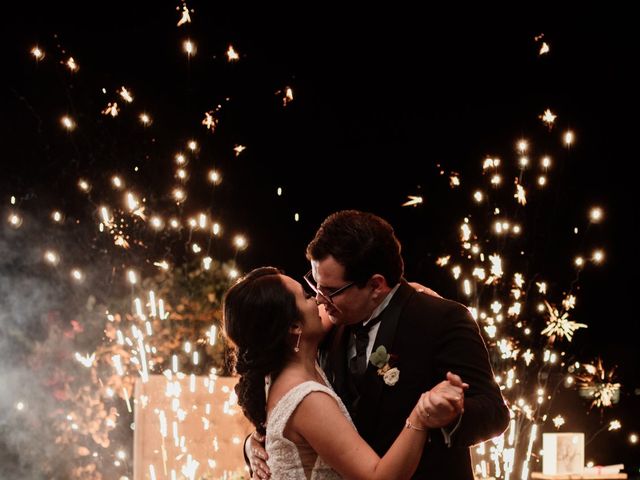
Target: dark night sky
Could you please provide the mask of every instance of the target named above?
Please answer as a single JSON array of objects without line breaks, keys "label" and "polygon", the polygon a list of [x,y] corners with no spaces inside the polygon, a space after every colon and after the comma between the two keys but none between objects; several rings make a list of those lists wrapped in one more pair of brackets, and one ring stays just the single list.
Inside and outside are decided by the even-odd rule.
[{"label": "dark night sky", "polygon": [[[363,5],[350,11],[324,3],[254,9],[240,3],[233,10],[213,2],[191,2],[193,24],[178,29],[174,2],[87,2],[83,7],[20,5],[7,19],[2,97],[0,183],[4,209],[9,195],[16,195],[35,206],[68,189],[80,174],[106,178],[114,170],[130,172],[133,164],[140,165],[139,182],[166,182],[170,155],[192,135],[202,141],[202,162],[214,160],[226,177],[209,206],[232,228],[243,229],[251,239],[251,248],[239,258],[244,268],[273,263],[298,276],[305,272],[304,247],[321,220],[332,211],[347,208],[370,210],[392,221],[403,243],[408,276],[455,298],[455,285],[434,265],[435,257],[454,249],[457,224],[466,212],[471,185],[479,185],[481,160],[492,154],[507,162],[515,158],[513,143],[524,135],[538,152],[550,152],[557,163],[550,175],[549,199],[535,217],[536,269],[558,279],[561,289],[571,281],[568,253],[575,253],[571,231],[592,204],[603,205],[608,219],[594,230],[587,245],[603,245],[607,252],[607,264],[582,274],[579,311],[590,328],[577,349],[588,356],[602,354],[609,364],[618,366],[628,396],[640,385],[640,356],[635,353],[640,324],[633,306],[633,282],[621,280],[639,270],[630,230],[639,226],[633,206],[635,149],[630,149],[635,88],[630,72],[639,50],[631,55],[631,30],[625,26],[630,13],[610,7],[576,4],[571,11],[559,12],[555,6],[534,3],[522,10],[454,5],[442,11],[413,7]],[[137,107],[151,111],[156,122],[149,131],[98,115],[108,99],[98,91],[104,86],[111,91],[123,84],[133,89]],[[217,132],[212,137],[199,125],[204,113],[225,99]],[[76,114],[80,127],[71,140],[58,129],[58,118],[67,110]],[[439,170],[460,172],[466,196],[452,194]],[[62,48],[77,59],[82,69],[73,78],[56,62]],[[567,127],[576,130],[577,142],[569,153],[559,145],[559,136]],[[558,114],[557,125],[550,134],[537,118],[548,107]],[[198,43],[198,52],[189,63],[179,45],[187,35]],[[47,59],[36,67],[27,52],[36,42],[48,51]],[[284,109],[274,91],[292,85],[296,99]],[[410,194],[424,194],[425,204],[416,209],[399,207]],[[223,57],[230,42],[243,55],[240,63],[229,65]],[[542,32],[552,51],[540,58],[534,37]],[[189,194],[201,204],[209,202],[204,188],[193,185]],[[248,146],[237,160],[229,151],[236,142]],[[280,185],[286,194],[279,199],[274,192]],[[626,400],[637,410],[637,397]],[[301,214],[301,222],[292,221],[295,211]],[[72,194],[64,199],[73,210]]]}]

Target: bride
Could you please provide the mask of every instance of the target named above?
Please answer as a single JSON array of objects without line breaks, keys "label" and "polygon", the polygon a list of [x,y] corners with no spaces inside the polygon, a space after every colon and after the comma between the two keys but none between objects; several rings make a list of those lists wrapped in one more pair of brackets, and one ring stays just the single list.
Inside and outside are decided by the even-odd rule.
[{"label": "bride", "polygon": [[426,391],[408,416],[404,427],[391,447],[382,458],[359,436],[343,403],[332,389],[317,361],[318,347],[327,330],[314,297],[306,293],[301,284],[272,267],[262,267],[252,271],[230,288],[224,298],[224,324],[226,336],[235,344],[235,368],[240,377],[236,390],[238,401],[245,415],[255,426],[258,433],[266,436],[266,448],[269,458],[268,465],[274,479],[283,480],[311,479],[315,480],[350,479],[409,479],[417,468],[427,436],[427,429],[443,427],[427,412],[426,403],[444,406],[456,413],[462,410],[464,385],[458,376],[451,374],[432,391]]}]

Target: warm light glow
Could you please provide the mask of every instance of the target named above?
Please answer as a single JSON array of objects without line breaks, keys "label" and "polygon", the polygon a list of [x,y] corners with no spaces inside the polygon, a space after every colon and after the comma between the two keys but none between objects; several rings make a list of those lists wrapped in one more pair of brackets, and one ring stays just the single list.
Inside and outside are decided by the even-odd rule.
[{"label": "warm light glow", "polygon": [[519,153],[523,153],[527,151],[528,149],[528,143],[525,139],[518,141],[517,145],[517,149]]},{"label": "warm light glow", "polygon": [[198,147],[197,142],[193,140],[192,140],[188,142],[188,147],[191,151],[195,151]]},{"label": "warm light glow", "polygon": [[621,424],[620,421],[616,420],[614,420],[610,422],[608,429],[610,431],[618,430],[621,428]]},{"label": "warm light glow", "polygon": [[178,371],[178,358],[176,354],[172,355],[172,369],[174,373],[177,373]]},{"label": "warm light glow", "polygon": [[37,61],[39,61],[43,59],[45,55],[43,51],[37,46],[36,46],[31,49],[31,53]]},{"label": "warm light glow", "polygon": [[173,196],[177,203],[180,203],[184,201],[186,197],[186,196],[185,192],[181,189],[177,188],[173,190]]},{"label": "warm light glow", "polygon": [[544,113],[540,117],[543,122],[544,123],[551,129],[557,117],[557,115],[553,114],[551,110],[550,109],[546,109]]},{"label": "warm light glow", "polygon": [[601,221],[603,217],[603,210],[599,207],[595,207],[591,209],[590,214],[590,219],[593,223],[597,223]]},{"label": "warm light glow", "polygon": [[287,107],[287,104],[294,100],[293,91],[291,87],[287,87],[286,86],[285,91],[283,98],[283,106]]},{"label": "warm light glow", "polygon": [[67,66],[70,71],[75,73],[76,72],[79,70],[79,66],[76,62],[73,57],[69,57],[69,58],[66,63]]},{"label": "warm light glow", "polygon": [[71,275],[74,280],[78,281],[82,281],[84,278],[84,276],[82,272],[78,269],[75,269],[71,271]]},{"label": "warm light glow", "polygon": [[500,159],[496,158],[486,158],[483,163],[483,170],[485,170],[489,168],[497,168],[500,164]]},{"label": "warm light glow", "polygon": [[15,228],[19,228],[20,227],[22,223],[22,219],[19,215],[15,213],[11,213],[8,218],[8,221],[11,227]]},{"label": "warm light glow", "polygon": [[576,257],[574,261],[575,265],[579,267],[582,267],[584,264],[584,259],[581,257]]},{"label": "warm light glow", "polygon": [[49,250],[45,252],[44,257],[47,262],[55,266],[59,263],[60,259],[58,254],[53,251]]},{"label": "warm light glow", "polygon": [[133,193],[129,192],[126,195],[126,200],[129,211],[133,211],[139,208],[139,203],[137,199]]},{"label": "warm light glow", "polygon": [[229,62],[231,62],[239,60],[239,56],[237,52],[234,50],[233,46],[229,45],[227,52],[226,51],[227,57]]},{"label": "warm light glow", "polygon": [[538,185],[542,187],[546,185],[547,181],[546,177],[545,176],[542,176],[538,177]]},{"label": "warm light glow", "polygon": [[523,206],[527,204],[526,192],[523,186],[518,184],[516,184],[516,193],[514,194],[514,198],[516,198],[519,204]]},{"label": "warm light glow", "polygon": [[114,187],[118,189],[122,188],[124,184],[123,183],[122,179],[118,176],[113,176],[111,180]]},{"label": "warm light glow", "polygon": [[601,250],[596,250],[593,252],[592,259],[596,264],[602,263],[604,259],[604,252]]},{"label": "warm light glow", "polygon": [[241,235],[237,235],[234,239],[233,244],[234,242],[235,247],[239,249],[240,250],[245,249],[247,246],[247,241],[245,237]]},{"label": "warm light glow", "polygon": [[221,182],[222,178],[220,173],[217,171],[213,169],[209,171],[208,176],[209,181],[215,185],[217,185]]},{"label": "warm light glow", "polygon": [[401,205],[404,207],[409,206],[416,206],[423,203],[423,197],[421,196],[409,195],[407,201]]},{"label": "warm light glow", "polygon": [[551,165],[551,158],[547,156],[546,156],[541,159],[541,164],[543,168],[548,169]]},{"label": "warm light glow", "polygon": [[629,436],[629,440],[631,444],[635,444],[638,443],[638,435],[634,433]]},{"label": "warm light glow", "polygon": [[483,195],[481,191],[477,191],[474,193],[474,197],[475,201],[479,203],[482,202],[483,198]]},{"label": "warm light glow", "polygon": [[564,142],[566,146],[570,146],[574,143],[575,139],[574,133],[571,131],[567,131],[564,135]]},{"label": "warm light glow", "polygon": [[133,270],[129,270],[127,273],[129,284],[130,282],[133,286],[134,285],[137,283],[138,279],[135,271]]},{"label": "warm light glow", "polygon": [[186,158],[183,154],[179,153],[180,154],[176,154],[175,160],[177,164],[182,165],[184,165],[186,162]]},{"label": "warm light glow", "polygon": [[78,186],[82,191],[86,192],[90,191],[91,188],[89,183],[85,180],[84,179],[80,179],[78,182]]},{"label": "warm light glow", "polygon": [[141,113],[139,116],[139,118],[142,124],[143,124],[146,126],[151,124],[151,117],[146,113]]},{"label": "warm light glow", "polygon": [[126,101],[128,103],[132,103],[133,101],[133,97],[131,93],[126,87],[122,86],[120,90],[118,92],[122,99]]},{"label": "warm light glow", "polygon": [[188,56],[194,55],[196,50],[195,44],[190,40],[185,40],[183,43],[183,48],[185,52],[186,52]]},{"label": "warm light glow", "polygon": [[161,218],[157,216],[153,216],[150,220],[150,223],[153,228],[157,230],[160,230],[163,226],[163,222]]},{"label": "warm light glow", "polygon": [[213,116],[215,112],[213,111],[208,111],[210,112],[205,112],[205,117],[202,121],[201,124],[205,126],[205,127],[213,133],[214,132],[218,122],[218,120]]},{"label": "warm light glow", "polygon": [[74,129],[75,129],[76,125],[74,121],[68,116],[64,116],[61,118],[61,122],[63,126],[63,127],[70,131]]},{"label": "warm light glow", "polygon": [[119,108],[117,102],[109,102],[107,106],[102,112],[105,115],[111,115],[112,117],[116,117],[119,113]]},{"label": "warm light glow", "polygon": [[109,226],[111,223],[111,217],[107,208],[105,207],[101,207],[100,210],[103,225]]},{"label": "warm light glow", "polygon": [[182,4],[182,12],[181,17],[177,24],[178,27],[184,24],[192,22],[191,21],[189,10],[186,4]]}]

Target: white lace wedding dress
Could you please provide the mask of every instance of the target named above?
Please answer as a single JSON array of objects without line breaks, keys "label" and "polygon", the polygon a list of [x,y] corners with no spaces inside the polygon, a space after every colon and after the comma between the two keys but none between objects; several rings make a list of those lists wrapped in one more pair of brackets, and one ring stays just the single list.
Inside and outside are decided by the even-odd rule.
[{"label": "white lace wedding dress", "polygon": [[[351,421],[348,411],[339,397],[331,388],[314,381],[308,381],[298,385],[285,394],[278,402],[268,416],[266,430],[266,450],[269,456],[268,465],[271,471],[271,479],[276,480],[337,480],[343,478],[332,469],[308,444],[296,444],[284,437],[283,432],[290,417],[302,400],[309,394],[316,391],[324,392],[335,399],[344,415]],[[323,371],[318,367],[324,381],[329,385]]]}]

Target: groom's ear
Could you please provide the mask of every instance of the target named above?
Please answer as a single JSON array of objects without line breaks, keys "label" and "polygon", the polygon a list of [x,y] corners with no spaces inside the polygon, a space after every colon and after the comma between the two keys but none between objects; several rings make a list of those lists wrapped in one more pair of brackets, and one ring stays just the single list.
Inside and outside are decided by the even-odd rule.
[{"label": "groom's ear", "polygon": [[378,274],[374,274],[369,280],[369,284],[373,291],[374,296],[377,294],[382,294],[388,287],[386,280],[382,275]]}]

